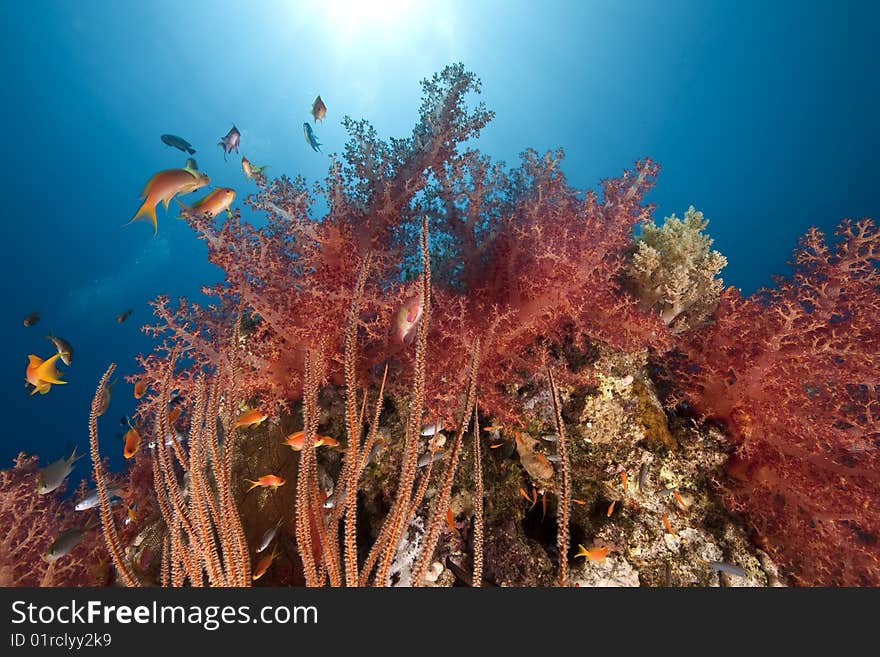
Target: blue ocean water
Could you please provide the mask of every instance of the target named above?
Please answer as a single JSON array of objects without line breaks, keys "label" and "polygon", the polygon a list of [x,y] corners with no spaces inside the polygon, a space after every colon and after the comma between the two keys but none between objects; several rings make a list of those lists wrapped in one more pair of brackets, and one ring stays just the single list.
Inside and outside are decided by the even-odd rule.
[{"label": "blue ocean water", "polygon": [[[324,178],[330,152],[341,152],[347,137],[339,122],[343,115],[370,119],[382,137],[408,136],[417,118],[421,80],[458,60],[483,80],[483,99],[497,114],[478,143],[483,152],[512,164],[523,149],[566,149],[564,169],[572,185],[588,188],[648,155],[664,166],[652,196],[658,221],[693,204],[705,213],[716,247],[730,259],[723,278],[748,294],[782,272],[799,235],[811,224],[830,232],[842,217],[880,216],[875,167],[880,141],[877,119],[880,4],[864,2],[676,2],[376,1],[124,3],[90,2],[0,3],[4,144],[2,269],[6,283],[0,389],[7,411],[0,453],[3,467],[22,449],[54,461],[71,442],[86,450],[88,405],[101,372],[114,360],[120,376],[135,372],[134,354],[150,351],[153,342],[138,329],[152,320],[147,301],[161,293],[198,298],[200,287],[221,277],[186,224],[160,209],[158,237],[144,221],[123,227],[135,212],[144,182],[159,169],[182,166],[187,156],[159,141],[162,133],[178,134],[194,144],[197,162],[217,186],[233,186],[240,201],[256,187],[241,174],[239,156],[225,162],[217,142],[235,124],[241,132],[241,152],[258,165],[270,164],[269,174],[303,175],[311,182]],[[49,357],[54,347],[43,337],[52,330],[75,347],[73,366],[63,368],[68,384],[29,398],[23,385],[28,353]],[[119,380],[108,413],[101,418],[102,450],[121,466],[120,418],[134,410],[131,385]],[[314,153],[303,140],[302,125],[318,92],[328,105],[327,120],[316,128],[324,153]],[[43,318],[35,327],[23,327],[22,318],[37,309]],[[115,318],[130,306],[133,315],[120,325]],[[83,460],[73,477],[88,474]]]}]

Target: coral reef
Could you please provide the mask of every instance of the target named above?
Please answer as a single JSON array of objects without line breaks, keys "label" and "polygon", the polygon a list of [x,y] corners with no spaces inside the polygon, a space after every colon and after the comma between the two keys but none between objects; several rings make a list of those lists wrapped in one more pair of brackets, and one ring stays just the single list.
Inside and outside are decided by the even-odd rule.
[{"label": "coral reef", "polygon": [[[13,467],[0,470],[0,563],[0,586],[92,586],[105,585],[112,581],[112,570],[104,546],[95,530],[86,531],[82,540],[67,557],[47,562],[43,556],[62,532],[86,525],[89,513],[75,513],[73,501],[61,497],[62,489],[43,495],[37,494],[38,458],[20,453],[15,459]],[[85,487],[80,486],[79,492],[83,494]]]},{"label": "coral reef", "polygon": [[880,232],[870,219],[844,220],[836,231],[837,241],[829,246],[820,230],[810,229],[793,255],[793,275],[745,300],[733,289],[725,291],[713,325],[682,339],[672,374],[684,398],[699,414],[722,421],[736,450],[729,464],[725,492],[731,508],[743,511],[761,543],[796,582],[812,585],[880,585],[880,509],[880,432],[876,421],[880,413]]},{"label": "coral reef", "polygon": [[[369,122],[344,119],[350,140],[323,182],[310,189],[302,178],[256,178],[259,191],[245,201],[265,216],[265,225],[183,212],[226,281],[210,289],[207,308],[161,296],[153,304],[158,323],[145,329],[159,340],[154,353],[139,357],[139,379],[149,386],[135,416],[151,449],[136,455],[124,496],[143,500],[139,526],[122,530],[107,501],[108,476],[100,455],[96,418],[112,364],[96,390],[90,423],[93,470],[100,491],[102,531],[118,576],[126,585],[699,586],[778,586],[789,574],[794,583],[877,583],[877,467],[878,233],[871,221],[844,222],[833,250],[812,230],[796,255],[795,278],[746,300],[729,289],[719,297],[724,257],[711,250],[704,217],[693,209],[656,227],[645,199],[660,168],[647,158],[594,191],[573,189],[561,171],[562,152],[523,152],[519,165],[509,169],[468,146],[493,116],[481,103],[469,109],[468,96],[480,91],[479,79],[456,64],[423,82],[424,100],[411,137],[381,141]],[[271,473],[284,484],[249,491],[245,483]],[[259,426],[242,426],[235,418],[256,409],[267,417]],[[750,542],[743,518],[756,530],[763,551]],[[328,203],[325,216],[312,216],[318,196]],[[296,431],[301,442],[293,449],[283,442]],[[661,405],[656,384],[674,401]]]},{"label": "coral reef", "polygon": [[690,206],[682,220],[673,215],[666,218],[659,228],[653,221],[641,225],[641,235],[637,238],[627,274],[634,293],[639,299],[643,307],[659,313],[664,323],[677,333],[704,325],[709,321],[717,306],[724,282],[717,276],[727,263],[727,259],[717,251],[711,250],[712,240],[703,232],[709,223],[702,213]]},{"label": "coral reef", "polygon": [[[239,372],[240,384],[268,406],[281,410],[301,395],[304,353],[321,339],[325,341],[331,381],[342,384],[342,335],[351,291],[362,257],[371,254],[358,328],[363,355],[358,374],[376,384],[384,363],[389,363],[388,393],[405,397],[404,371],[412,362],[412,350],[400,337],[395,315],[416,292],[418,226],[426,216],[431,230],[435,304],[427,362],[444,366],[429,379],[425,399],[446,424],[452,421],[463,391],[454,376],[467,368],[471,344],[478,336],[483,343],[481,406],[500,420],[518,417],[509,390],[529,384],[558,344],[584,345],[589,337],[625,349],[669,346],[667,329],[656,315],[639,312],[637,300],[622,291],[617,281],[626,269],[625,253],[634,226],[649,218],[650,210],[641,200],[654,183],[659,167],[649,160],[637,162],[633,170],[602,182],[601,194],[571,188],[561,170],[562,152],[523,152],[520,165],[510,171],[463,144],[477,135],[493,115],[481,104],[469,112],[464,99],[480,90],[479,80],[456,64],[423,82],[424,100],[412,137],[382,142],[367,121],[344,120],[350,136],[342,161],[332,160],[326,182],[310,192],[302,178],[267,180],[247,202],[268,219],[263,229],[243,222],[237,213],[219,225],[212,219],[191,214],[187,219],[207,245],[209,259],[225,271],[227,282],[210,290],[218,303],[207,309],[159,297],[153,306],[161,322],[148,330],[166,339],[162,349],[185,351],[195,367],[222,365],[225,355],[217,343],[227,341],[235,315],[241,314],[249,326],[240,339],[247,343]],[[143,379],[155,389],[164,355],[142,357]],[[555,365],[561,383],[590,373],[562,360]],[[323,195],[330,208],[325,216],[312,218],[313,193]],[[180,372],[174,386],[183,393],[193,393],[189,372]],[[155,410],[151,397],[139,410],[143,415]]]}]

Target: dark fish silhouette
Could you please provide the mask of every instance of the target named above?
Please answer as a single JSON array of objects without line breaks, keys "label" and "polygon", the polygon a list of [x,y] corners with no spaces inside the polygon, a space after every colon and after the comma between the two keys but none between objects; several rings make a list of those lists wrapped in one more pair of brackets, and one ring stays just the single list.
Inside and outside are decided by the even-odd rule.
[{"label": "dark fish silhouette", "polygon": [[117,318],[117,322],[120,323],[124,322],[132,313],[134,311],[130,308],[121,313]]},{"label": "dark fish silhouette", "polygon": [[311,125],[307,122],[303,123],[304,135],[307,142],[316,152],[320,152],[320,147],[321,145],[318,141],[312,129]]},{"label": "dark fish silhouette", "polygon": [[23,323],[24,327],[30,327],[34,325],[39,322],[40,318],[40,312],[36,311],[30,314],[24,318]]},{"label": "dark fish silhouette", "polygon": [[186,161],[185,168],[192,169],[190,170],[198,171],[198,166],[196,160],[193,158],[188,158]]},{"label": "dark fish silhouette", "polygon": [[181,137],[169,134],[161,134],[161,140],[167,145],[177,148],[182,151],[192,154],[196,152],[191,146],[191,144]]}]

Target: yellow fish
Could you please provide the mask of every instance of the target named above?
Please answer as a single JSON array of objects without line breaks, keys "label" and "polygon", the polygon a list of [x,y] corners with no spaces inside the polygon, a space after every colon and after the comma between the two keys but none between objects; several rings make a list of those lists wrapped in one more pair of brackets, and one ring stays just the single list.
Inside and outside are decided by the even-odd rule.
[{"label": "yellow fish", "polygon": [[145,199],[133,217],[128,223],[129,224],[141,218],[149,219],[153,226],[155,235],[157,232],[156,206],[162,201],[166,210],[171,200],[178,194],[187,194],[208,185],[210,180],[206,174],[188,168],[163,170],[157,173],[148,180],[140,197]]},{"label": "yellow fish", "polygon": [[26,369],[26,381],[33,386],[33,390],[29,393],[32,395],[36,393],[45,394],[50,390],[52,384],[66,384],[67,382],[58,378],[63,375],[57,370],[55,364],[62,354],[58,353],[48,359],[44,360],[33,354],[29,355],[29,363]]},{"label": "yellow fish", "polygon": [[604,562],[609,550],[608,546],[596,547],[586,549],[583,545],[578,544],[579,551],[574,558],[581,557],[581,556],[595,562],[604,563]]}]

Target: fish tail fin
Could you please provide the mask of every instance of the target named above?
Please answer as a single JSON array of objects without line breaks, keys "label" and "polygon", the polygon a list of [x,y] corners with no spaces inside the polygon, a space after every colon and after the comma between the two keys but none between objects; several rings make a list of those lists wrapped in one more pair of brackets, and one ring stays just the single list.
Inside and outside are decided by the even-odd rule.
[{"label": "fish tail fin", "polygon": [[129,222],[124,225],[128,225],[140,219],[149,219],[153,225],[154,231],[154,236],[158,231],[157,227],[156,204],[151,205],[149,199],[146,199]]},{"label": "fish tail fin", "polygon": [[245,492],[250,492],[248,491],[252,490],[260,485],[259,482],[247,479],[245,479],[245,482],[251,484],[247,489]]},{"label": "fish tail fin", "polygon": [[195,154],[196,150],[190,147],[191,148],[187,148],[188,153],[192,155],[193,154]]},{"label": "fish tail fin", "polygon": [[68,463],[72,465],[74,463],[83,458],[86,454],[84,453],[77,455],[77,445],[74,444],[73,448],[68,459]]},{"label": "fish tail fin", "polygon": [[60,379],[61,373],[59,373],[55,367],[55,363],[61,355],[59,352],[54,355],[40,364],[37,370],[37,375],[40,380],[46,383],[55,384],[65,384],[67,382]]}]

